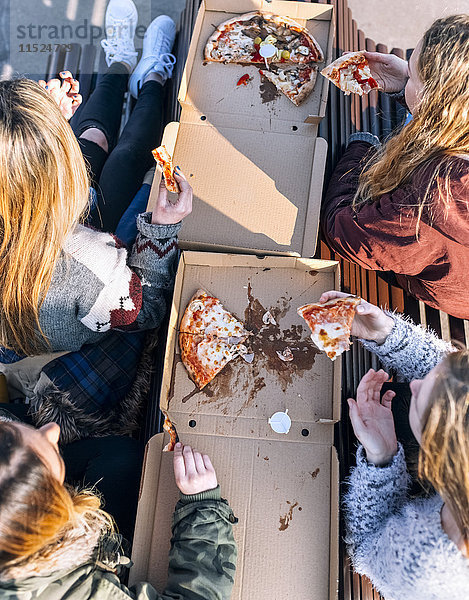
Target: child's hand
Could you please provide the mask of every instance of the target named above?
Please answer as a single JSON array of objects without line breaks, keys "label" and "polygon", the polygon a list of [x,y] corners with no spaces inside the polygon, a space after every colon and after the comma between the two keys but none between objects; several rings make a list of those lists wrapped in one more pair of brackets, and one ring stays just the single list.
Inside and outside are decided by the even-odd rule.
[{"label": "child's hand", "polygon": [[175,447],[173,460],[176,485],[183,494],[190,495],[200,493],[217,487],[217,479],[215,471],[209,457],[194,450],[189,446],[185,446],[178,442]]},{"label": "child's hand", "polygon": [[192,189],[186,178],[178,166],[174,172],[174,176],[178,184],[180,191],[177,202],[173,203],[168,199],[168,194],[163,177],[161,180],[158,197],[152,215],[152,224],[158,224],[162,225],[175,224],[179,222],[185,217],[191,213],[192,209],[192,200],[193,194]]},{"label": "child's hand", "polygon": [[[356,337],[372,341],[374,341],[379,344],[383,343],[391,332],[394,326],[394,320],[383,312],[380,308],[362,299],[361,302],[357,305],[354,319],[352,323],[351,334]],[[322,294],[319,300],[320,304],[336,298],[345,297],[351,295],[333,290]]]},{"label": "child's hand", "polygon": [[55,101],[59,107],[62,114],[66,120],[70,120],[82,102],[82,97],[79,93],[79,82],[73,78],[72,74],[68,71],[64,71],[59,74],[63,81],[61,83],[59,79],[50,79],[47,83],[43,80],[39,80],[39,85],[44,88]]}]

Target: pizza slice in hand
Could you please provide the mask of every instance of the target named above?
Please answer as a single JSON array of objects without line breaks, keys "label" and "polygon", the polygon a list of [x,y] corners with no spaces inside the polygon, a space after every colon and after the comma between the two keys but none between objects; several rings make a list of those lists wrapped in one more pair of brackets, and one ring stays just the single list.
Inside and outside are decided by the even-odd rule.
[{"label": "pizza slice in hand", "polygon": [[239,321],[224,308],[219,300],[204,290],[200,288],[193,296],[186,309],[180,323],[179,343],[182,361],[192,379],[200,390],[206,385],[232,360],[238,356],[248,353],[243,343],[250,334]]},{"label": "pizza slice in hand", "polygon": [[330,300],[322,304],[318,303],[314,303],[302,306],[297,309],[298,314],[303,317],[311,330],[311,337],[316,346],[325,353],[332,360],[350,348],[350,337],[351,328],[355,313],[356,308],[361,300],[359,297],[351,296],[343,298],[338,298]]},{"label": "pizza slice in hand", "polygon": [[361,96],[368,93],[373,89],[378,88],[378,84],[372,76],[367,59],[362,52],[353,52],[342,56],[326,67],[320,73],[331,81],[348,96],[351,93],[355,93]]},{"label": "pizza slice in hand", "polygon": [[158,164],[162,170],[163,175],[165,184],[167,190],[176,193],[180,193],[179,187],[175,178],[174,177],[174,168],[172,158],[165,146],[160,146],[152,151],[153,156],[155,160]]}]

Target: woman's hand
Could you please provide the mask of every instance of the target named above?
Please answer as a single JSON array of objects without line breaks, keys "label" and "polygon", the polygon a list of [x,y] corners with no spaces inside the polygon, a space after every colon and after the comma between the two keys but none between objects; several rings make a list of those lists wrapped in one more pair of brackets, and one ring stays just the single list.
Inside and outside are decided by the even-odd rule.
[{"label": "woman's hand", "polygon": [[356,400],[348,399],[351,422],[356,436],[365,449],[368,461],[377,466],[387,465],[397,452],[397,441],[395,432],[394,421],[391,409],[391,402],[396,393],[388,389],[380,401],[380,394],[383,383],[389,379],[389,375],[382,370],[376,372],[372,369],[362,378],[357,389]]},{"label": "woman's hand", "polygon": [[[394,322],[392,318],[387,315],[378,307],[362,299],[357,307],[354,319],[352,323],[351,332],[352,335],[359,338],[376,342],[378,344],[382,344],[391,332],[394,326]],[[349,296],[350,294],[333,290],[333,291],[324,292],[319,299],[319,303],[324,303],[329,300]]]},{"label": "woman's hand", "polygon": [[364,55],[368,61],[373,78],[377,81],[380,89],[389,93],[401,91],[405,87],[408,77],[408,62],[392,54],[387,54],[376,52],[364,52]]},{"label": "woman's hand", "polygon": [[183,494],[190,495],[200,493],[217,487],[217,479],[215,471],[209,457],[194,450],[189,446],[184,446],[179,442],[175,445],[173,462],[176,485]]},{"label": "woman's hand", "polygon": [[43,80],[39,80],[38,84],[45,89],[56,102],[62,114],[66,120],[70,120],[82,102],[82,97],[79,93],[79,82],[75,79],[69,71],[64,71],[59,74],[62,80],[62,82],[58,79],[50,79],[47,83]]},{"label": "woman's hand", "polygon": [[180,191],[177,202],[173,203],[168,199],[168,192],[164,183],[164,178],[161,179],[158,196],[155,207],[152,214],[152,224],[157,224],[164,225],[175,224],[179,222],[185,217],[191,213],[192,209],[192,200],[193,194],[192,189],[179,167],[175,167],[174,176],[178,184]]}]

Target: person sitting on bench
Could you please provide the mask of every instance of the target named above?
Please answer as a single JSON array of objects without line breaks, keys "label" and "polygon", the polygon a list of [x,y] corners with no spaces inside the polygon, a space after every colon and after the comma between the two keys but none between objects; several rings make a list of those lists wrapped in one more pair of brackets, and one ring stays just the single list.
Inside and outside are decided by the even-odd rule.
[{"label": "person sitting on bench", "polygon": [[[427,491],[426,497],[411,499],[408,494],[412,482],[406,467],[407,444],[395,430],[395,392],[389,390],[381,395],[383,385],[389,378],[388,372],[370,370],[362,379],[357,389],[356,400],[348,399],[350,417],[355,434],[360,443],[344,499],[346,534],[345,538],[355,571],[369,577],[375,587],[384,597],[402,600],[449,600],[466,597],[469,577],[469,350],[459,350],[439,339],[431,332],[394,313],[386,312],[363,300],[357,307],[351,331],[366,348],[378,357],[387,371],[392,372],[399,382],[409,382],[412,395],[407,421],[418,447],[418,475]],[[333,291],[322,294],[321,302],[347,294]]]},{"label": "person sitting on bench", "polygon": [[330,247],[342,257],[365,268],[383,272],[385,278],[431,306],[459,318],[469,319],[469,305],[466,300],[467,280],[467,265],[469,261],[469,118],[469,15],[457,15],[437,20],[427,31],[415,49],[408,63],[396,56],[376,53],[366,53],[372,73],[384,92],[398,92],[405,87],[405,98],[413,118],[381,147],[378,138],[367,132],[352,134],[347,148],[332,176],[323,202],[321,219],[326,240]]},{"label": "person sitting on bench", "polygon": [[174,452],[174,470],[176,483],[181,493],[173,518],[168,580],[164,591],[160,594],[148,583],[140,583],[128,588],[121,583],[116,572],[130,560],[122,554],[111,516],[100,508],[100,500],[92,491],[75,489],[64,484],[65,466],[57,447],[59,427],[52,423],[38,430],[23,424],[0,420],[0,580],[0,595],[4,600],[25,597],[41,600],[59,599],[76,600],[105,600],[112,599],[131,600],[229,600],[233,586],[237,552],[231,525],[237,521],[227,502],[221,498],[216,474],[209,457],[178,443]]}]

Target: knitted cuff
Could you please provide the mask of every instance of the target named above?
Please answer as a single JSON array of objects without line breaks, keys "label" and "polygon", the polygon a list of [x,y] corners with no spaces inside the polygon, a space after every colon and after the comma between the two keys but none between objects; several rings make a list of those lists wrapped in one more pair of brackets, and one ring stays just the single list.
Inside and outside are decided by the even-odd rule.
[{"label": "knitted cuff", "polygon": [[152,212],[145,212],[137,216],[137,228],[141,234],[150,239],[167,239],[176,236],[182,226],[181,222],[169,225],[164,225],[152,224],[151,222]]},{"label": "knitted cuff", "polygon": [[364,348],[372,352],[378,356],[384,356],[396,351],[402,344],[402,342],[409,330],[409,323],[391,311],[384,310],[385,314],[393,319],[394,325],[390,333],[382,344],[378,344],[374,341],[363,339],[358,339]]},{"label": "knitted cuff", "polygon": [[378,137],[368,132],[357,132],[350,135],[348,139],[347,146],[348,146],[353,142],[364,142],[368,143],[377,148],[381,147],[381,143]]},{"label": "knitted cuff", "polygon": [[217,487],[197,494],[187,495],[180,493],[180,502],[183,504],[188,504],[194,502],[210,500],[221,500],[221,495],[220,484]]},{"label": "knitted cuff", "polygon": [[[357,468],[364,469],[369,469],[375,475],[374,479],[379,479],[382,473],[390,470],[395,471],[406,469],[405,457],[403,448],[400,442],[397,442],[398,450],[390,463],[384,466],[377,466],[372,464],[367,461],[364,447],[359,444],[356,455],[356,462]],[[388,478],[387,473],[383,477]]]}]

